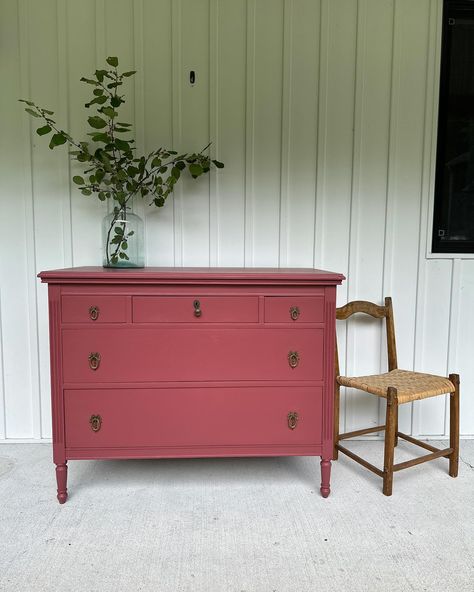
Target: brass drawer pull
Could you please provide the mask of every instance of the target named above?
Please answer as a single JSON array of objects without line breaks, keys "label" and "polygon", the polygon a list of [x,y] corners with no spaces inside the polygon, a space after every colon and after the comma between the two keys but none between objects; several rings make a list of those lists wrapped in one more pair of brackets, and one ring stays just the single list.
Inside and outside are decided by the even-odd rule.
[{"label": "brass drawer pull", "polygon": [[299,307],[295,306],[291,306],[289,310],[291,319],[294,321],[295,321],[299,318],[300,314],[300,310]]},{"label": "brass drawer pull", "polygon": [[200,301],[198,300],[194,300],[193,305],[194,309],[194,313],[195,317],[199,317],[203,314],[202,313],[200,306]]},{"label": "brass drawer pull", "polygon": [[101,359],[101,357],[100,353],[96,352],[89,354],[89,365],[92,370],[96,371],[99,367]]},{"label": "brass drawer pull", "polygon": [[91,415],[89,422],[92,430],[94,432],[98,432],[101,428],[102,423],[102,419],[100,415]]},{"label": "brass drawer pull", "polygon": [[290,351],[288,354],[288,361],[291,368],[293,369],[297,367],[299,363],[300,359],[299,353],[296,351]]},{"label": "brass drawer pull", "polygon": [[293,411],[292,411],[290,412],[289,412],[287,417],[288,421],[288,425],[289,429],[293,430],[296,428],[299,417],[297,412]]},{"label": "brass drawer pull", "polygon": [[89,315],[91,320],[95,321],[97,320],[99,316],[100,310],[98,306],[91,306],[89,309]]}]

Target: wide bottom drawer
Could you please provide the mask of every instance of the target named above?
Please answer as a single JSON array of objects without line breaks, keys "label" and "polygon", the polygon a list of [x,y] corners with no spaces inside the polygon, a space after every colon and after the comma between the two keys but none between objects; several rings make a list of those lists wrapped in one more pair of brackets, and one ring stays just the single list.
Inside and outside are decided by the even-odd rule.
[{"label": "wide bottom drawer", "polygon": [[234,388],[217,388],[107,389],[87,390],[65,390],[66,448],[98,448],[156,446],[200,446],[313,445],[321,443],[322,387],[256,387]]}]

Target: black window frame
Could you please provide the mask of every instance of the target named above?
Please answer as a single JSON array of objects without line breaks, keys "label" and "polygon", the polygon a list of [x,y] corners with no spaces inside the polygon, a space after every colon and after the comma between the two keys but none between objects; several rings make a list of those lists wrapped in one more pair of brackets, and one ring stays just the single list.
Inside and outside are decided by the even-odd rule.
[{"label": "black window frame", "polygon": [[442,240],[438,233],[443,224],[443,213],[446,197],[443,185],[443,178],[445,166],[446,126],[448,110],[450,65],[449,61],[450,53],[450,30],[449,19],[467,17],[474,19],[474,0],[444,0],[443,5],[441,58],[437,140],[433,219],[431,252],[434,254],[453,253],[465,254],[474,253],[474,240]]}]

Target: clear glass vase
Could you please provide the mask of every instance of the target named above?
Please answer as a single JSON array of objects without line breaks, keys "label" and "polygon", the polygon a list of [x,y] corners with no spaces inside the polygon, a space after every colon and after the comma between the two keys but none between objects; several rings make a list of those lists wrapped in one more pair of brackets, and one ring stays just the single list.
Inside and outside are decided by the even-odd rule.
[{"label": "clear glass vase", "polygon": [[144,267],[144,227],[143,220],[129,209],[129,208],[118,209],[103,218],[102,232],[104,252],[103,267],[124,268],[139,268]]}]

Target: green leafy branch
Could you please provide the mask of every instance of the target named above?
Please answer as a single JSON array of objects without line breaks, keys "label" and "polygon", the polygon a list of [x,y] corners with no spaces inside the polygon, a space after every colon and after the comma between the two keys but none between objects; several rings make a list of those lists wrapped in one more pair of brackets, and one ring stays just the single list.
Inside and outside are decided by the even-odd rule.
[{"label": "green leafy branch", "polygon": [[[108,264],[116,264],[119,259],[127,260],[128,239],[131,235],[116,230],[123,228],[115,223],[127,208],[129,203],[136,195],[149,200],[149,204],[162,208],[186,168],[193,179],[209,172],[212,166],[223,168],[223,164],[204,152],[210,147],[210,143],[198,153],[178,153],[167,148],[162,147],[138,158],[135,153],[132,124],[119,120],[119,109],[125,102],[124,96],[118,93],[125,80],[134,75],[136,71],[118,72],[118,57],[108,57],[106,61],[111,68],[96,70],[92,78],[81,78],[82,82],[93,87],[91,100],[85,104],[86,109],[95,107],[97,114],[88,117],[90,142],[76,140],[67,132],[59,127],[53,118],[54,112],[40,107],[31,100],[19,99],[27,105],[25,111],[31,116],[42,120],[36,131],[39,136],[50,136],[49,148],[53,149],[64,144],[69,144],[71,158],[86,167],[83,174],[74,176],[73,181],[84,196],[96,195],[100,201],[114,200],[114,216],[107,237],[106,251]],[[115,234],[111,237],[114,226]]]}]

